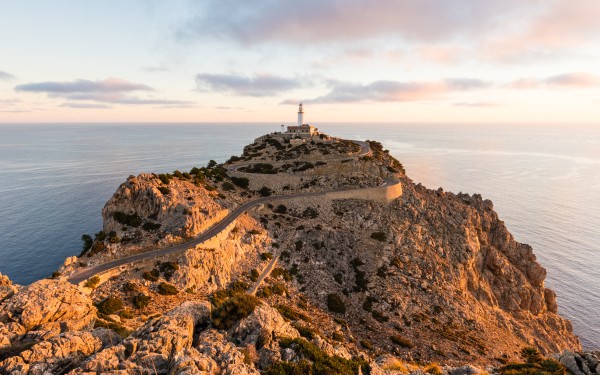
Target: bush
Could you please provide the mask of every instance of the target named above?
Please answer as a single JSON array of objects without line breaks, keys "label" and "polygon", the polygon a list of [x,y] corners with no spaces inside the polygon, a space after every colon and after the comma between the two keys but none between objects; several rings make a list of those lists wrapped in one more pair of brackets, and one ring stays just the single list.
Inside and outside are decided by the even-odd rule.
[{"label": "bush", "polygon": [[225,300],[214,309],[212,313],[213,326],[218,329],[222,329],[226,330],[230,328],[238,321],[250,315],[259,304],[260,300],[256,297],[249,294],[238,294]]},{"label": "bush", "polygon": [[287,207],[285,206],[286,205],[280,204],[273,210],[275,213],[284,214],[287,212]]},{"label": "bush", "polygon": [[386,240],[387,238],[386,234],[383,232],[375,232],[370,235],[371,238],[382,242]]},{"label": "bush", "polygon": [[123,291],[126,292],[132,292],[138,289],[135,283],[132,282],[128,282],[123,285]]},{"label": "bush", "polygon": [[294,325],[294,326],[301,336],[309,340],[313,339],[319,335],[319,333],[316,329],[304,326],[296,325]]},{"label": "bush", "polygon": [[161,227],[161,224],[157,223],[149,222],[147,222],[143,224],[142,229],[144,229],[146,231],[153,232],[157,230]]},{"label": "bush", "polygon": [[140,216],[136,213],[128,214],[124,214],[126,213],[118,211],[113,213],[113,217],[117,222],[121,224],[126,225],[133,227],[138,227],[142,224],[142,220]]},{"label": "bush", "polygon": [[431,363],[423,369],[424,372],[429,374],[436,375],[443,375],[444,373],[442,369],[439,364],[435,363]]},{"label": "bush", "polygon": [[234,184],[241,188],[246,189],[249,187],[249,179],[245,177],[232,177],[230,178],[233,183]]},{"label": "bush", "polygon": [[233,191],[235,190],[235,186],[231,183],[226,181],[222,185],[222,189],[225,191]]},{"label": "bush", "polygon": [[263,186],[258,192],[262,197],[266,197],[271,195],[272,193],[271,189],[268,188]]},{"label": "bush", "polygon": [[390,337],[390,340],[395,344],[405,348],[409,348],[409,349],[414,347],[414,344],[408,339],[398,335],[394,335]]},{"label": "bush", "polygon": [[158,189],[163,195],[167,195],[170,194],[170,189],[168,187],[164,186],[159,186]]},{"label": "bush", "polygon": [[97,306],[99,312],[106,315],[111,315],[117,312],[123,308],[123,302],[120,298],[114,297],[109,297],[99,303]]},{"label": "bush", "polygon": [[338,294],[332,293],[333,294],[328,294],[327,299],[327,305],[329,310],[336,313],[345,314],[346,312],[346,308],[345,304],[341,298]]},{"label": "bush", "polygon": [[162,295],[174,295],[178,294],[178,291],[174,285],[168,284],[164,282],[161,282],[158,286],[158,293]]},{"label": "bush", "polygon": [[142,275],[142,277],[146,280],[153,282],[157,281],[159,277],[159,273],[157,269],[156,271],[155,269],[151,271],[145,271]]},{"label": "bush", "polygon": [[302,364],[301,369],[291,367],[291,373],[289,368],[283,368],[277,370],[285,372],[272,372],[273,367],[280,365],[287,364],[286,362],[277,363],[267,370],[266,374],[324,374],[333,375],[366,373],[370,373],[369,368],[366,362],[362,360],[349,360],[336,356],[329,356],[315,345],[303,339],[299,338],[294,339],[282,338],[279,343],[281,348],[288,348],[292,347],[311,363],[302,361],[292,364],[292,366],[298,366]]},{"label": "bush", "polygon": [[51,278],[54,279],[56,279],[60,277],[62,275],[61,272],[57,271],[55,271],[51,274]]},{"label": "bush", "polygon": [[344,337],[342,333],[338,332],[333,332],[332,337],[333,340],[337,341],[342,342],[344,341]]},{"label": "bush", "polygon": [[380,312],[376,311],[372,311],[372,317],[379,322],[382,323],[389,321],[389,317],[388,317],[384,315]]},{"label": "bush", "polygon": [[134,318],[134,314],[131,311],[127,310],[123,310],[118,313],[118,314],[121,318],[126,319],[130,319]]},{"label": "bush", "polygon": [[360,341],[360,345],[366,349],[371,350],[373,349],[373,347],[372,343],[368,340],[365,339]]},{"label": "bush", "polygon": [[260,256],[261,260],[265,261],[267,260],[271,260],[273,258],[273,254],[270,252],[262,252]]},{"label": "bush", "polygon": [[90,236],[91,235],[83,234],[81,238],[81,240],[83,241],[82,250],[82,254],[81,252],[80,256],[82,255],[92,247],[93,241],[92,237]]},{"label": "bush", "polygon": [[138,309],[142,309],[148,306],[150,301],[150,297],[144,294],[139,294],[135,296],[134,296],[132,300],[133,305]]},{"label": "bush", "polygon": [[307,322],[311,321],[309,317],[306,315],[291,308],[291,307],[284,305],[277,305],[276,308],[282,316],[290,320],[302,320]]},{"label": "bush", "polygon": [[250,279],[251,281],[256,282],[258,279],[260,275],[259,271],[256,269],[252,269],[250,273]]},{"label": "bush", "polygon": [[84,287],[88,288],[93,289],[99,284],[100,280],[101,279],[97,276],[93,276],[84,283]]}]

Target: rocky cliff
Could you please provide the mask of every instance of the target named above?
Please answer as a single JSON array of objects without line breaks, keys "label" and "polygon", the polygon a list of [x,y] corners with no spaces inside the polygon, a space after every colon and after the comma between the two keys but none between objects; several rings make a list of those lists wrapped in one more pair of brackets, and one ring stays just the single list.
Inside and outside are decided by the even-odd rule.
[{"label": "rocky cliff", "polygon": [[[183,173],[129,177],[103,208],[104,230],[86,243],[87,250],[79,258],[71,259],[53,276],[63,280],[42,280],[27,287],[16,287],[0,276],[0,373],[167,373],[171,374],[322,373],[476,373],[484,369],[509,374],[523,357],[531,368],[554,373],[565,370],[556,360],[574,372],[597,373],[598,362],[594,353],[576,354],[581,348],[568,320],[558,315],[555,294],[544,286],[546,271],[537,261],[530,246],[516,242],[494,210],[492,203],[478,195],[454,194],[414,184],[404,173],[403,167],[377,142],[355,143],[327,137],[311,139],[294,147],[281,135],[267,135],[256,140],[224,165],[212,164]],[[293,199],[271,200],[244,213],[211,240],[173,254],[148,258],[122,266],[103,282],[91,278],[79,289],[64,280],[90,265],[183,242],[209,228],[242,203],[272,195],[291,195]],[[400,183],[402,195],[389,203],[364,195],[315,195],[306,193],[368,188],[385,183]],[[257,288],[256,297],[246,292]],[[553,357],[544,361],[540,354]]]}]

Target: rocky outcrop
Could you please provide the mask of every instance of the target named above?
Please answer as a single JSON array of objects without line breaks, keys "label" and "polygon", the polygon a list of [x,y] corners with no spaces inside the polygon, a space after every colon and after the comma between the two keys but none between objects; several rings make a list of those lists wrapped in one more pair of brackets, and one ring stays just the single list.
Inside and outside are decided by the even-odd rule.
[{"label": "rocky outcrop", "polygon": [[211,193],[202,186],[186,179],[171,178],[166,185],[155,174],[140,174],[138,177],[130,176],[117,190],[104,207],[102,211],[103,223],[103,229],[105,233],[115,232],[121,238],[127,240],[131,235],[131,230],[139,231],[138,225],[123,232],[124,224],[115,219],[115,213],[119,212],[130,215],[138,215],[143,223],[160,224],[155,233],[186,238],[194,236],[212,225],[226,215],[227,209],[216,201]]},{"label": "rocky outcrop", "polygon": [[10,342],[14,345],[20,342],[36,342],[47,339],[65,332],[90,329],[94,323],[96,310],[90,298],[81,292],[73,285],[64,281],[54,280],[40,280],[22,289],[11,297],[4,300],[0,305],[0,346],[7,346]]},{"label": "rocky outcrop", "polygon": [[12,284],[12,282],[7,276],[0,273],[0,303],[1,303],[6,299],[10,297],[15,294],[18,290],[17,286]]}]

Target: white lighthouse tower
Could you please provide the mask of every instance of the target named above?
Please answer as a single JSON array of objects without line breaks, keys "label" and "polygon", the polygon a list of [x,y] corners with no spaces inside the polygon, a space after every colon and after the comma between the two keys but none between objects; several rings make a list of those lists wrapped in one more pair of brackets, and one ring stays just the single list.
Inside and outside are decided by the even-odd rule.
[{"label": "white lighthouse tower", "polygon": [[303,106],[301,102],[299,105],[298,115],[298,119],[297,126],[302,126],[304,122],[303,121],[303,116],[304,112],[303,111]]}]

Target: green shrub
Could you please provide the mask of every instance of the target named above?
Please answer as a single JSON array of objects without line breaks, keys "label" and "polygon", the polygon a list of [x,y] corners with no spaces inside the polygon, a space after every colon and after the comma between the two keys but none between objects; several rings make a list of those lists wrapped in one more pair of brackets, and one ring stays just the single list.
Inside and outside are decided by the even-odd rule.
[{"label": "green shrub", "polygon": [[157,281],[159,277],[159,273],[157,269],[156,271],[155,269],[151,271],[147,271],[143,272],[142,277],[146,280],[153,282]]},{"label": "green shrub", "polygon": [[285,214],[287,211],[287,207],[285,205],[281,204],[279,205],[273,209],[273,212],[281,214]]},{"label": "green shrub", "polygon": [[266,197],[271,195],[272,194],[272,190],[267,187],[264,187],[264,186],[259,190],[258,191],[259,195],[263,196],[261,197]]},{"label": "green shrub", "polygon": [[167,195],[170,194],[170,189],[168,187],[164,186],[160,186],[157,188],[163,195]]},{"label": "green shrub", "polygon": [[337,341],[342,342],[344,341],[344,337],[342,333],[335,331],[337,332],[333,332],[332,337],[333,340]]},{"label": "green shrub", "polygon": [[60,277],[62,275],[61,272],[57,271],[55,271],[51,274],[51,278],[54,279],[56,279]]},{"label": "green shrub", "polygon": [[172,175],[168,174],[159,174],[158,177],[161,182],[166,185],[168,185],[170,181],[173,177]]},{"label": "green shrub", "polygon": [[129,310],[123,310],[118,313],[118,314],[121,318],[126,319],[130,319],[134,318],[134,314]]},{"label": "green shrub", "polygon": [[365,339],[360,341],[360,345],[366,349],[371,350],[373,349],[373,345],[370,341]]},{"label": "green shrub", "polygon": [[81,238],[82,242],[83,240],[82,250],[82,254],[80,254],[80,256],[82,255],[92,247],[93,241],[92,237],[90,235],[84,234],[83,234]]},{"label": "green shrub", "polygon": [[260,275],[259,271],[256,269],[252,269],[250,273],[250,279],[251,281],[256,282],[258,279]]},{"label": "green shrub", "polygon": [[97,276],[93,276],[84,283],[84,287],[88,288],[93,289],[99,284],[100,280],[101,279]]},{"label": "green shrub", "polygon": [[225,300],[214,309],[212,313],[212,322],[214,327],[218,329],[222,329],[226,330],[230,328],[238,321],[250,315],[259,304],[261,300],[249,294],[238,294]]},{"label": "green shrub", "polygon": [[405,348],[412,348],[415,346],[414,345],[410,340],[399,335],[392,335],[391,337],[390,335],[390,340],[395,344]]},{"label": "green shrub", "polygon": [[134,296],[132,300],[133,305],[138,309],[142,309],[148,306],[151,298],[147,295],[143,294],[139,294],[135,296]]},{"label": "green shrub", "polygon": [[231,183],[226,181],[227,182],[223,182],[222,187],[223,190],[228,191],[234,191],[236,186]]},{"label": "green shrub", "polygon": [[132,292],[138,289],[135,283],[132,282],[128,282],[123,285],[123,291],[126,292]]},{"label": "green shrub", "polygon": [[[360,372],[368,374],[370,369],[365,361],[361,360],[349,360],[336,356],[329,356],[315,345],[301,338],[292,339],[282,338],[279,343],[281,348],[288,348],[292,347],[311,363],[307,363],[301,368],[301,372],[284,372],[284,374],[319,374],[336,375],[357,374]],[[281,374],[282,372],[271,372],[271,367],[266,374]],[[289,370],[291,368],[283,368],[283,372]],[[303,360],[294,364],[297,365],[303,362]],[[274,365],[283,364],[287,362],[281,362]],[[297,368],[291,367],[293,371]]]},{"label": "green shrub", "polygon": [[166,282],[161,282],[158,286],[158,293],[162,295],[174,295],[178,294],[178,291],[176,287],[170,284],[164,283]]},{"label": "green shrub", "polygon": [[138,227],[142,225],[142,220],[141,218],[137,213],[127,214],[123,212],[118,211],[113,213],[113,217],[117,222],[121,224],[126,225],[133,227]]},{"label": "green shrub", "polygon": [[383,323],[389,321],[389,317],[388,317],[384,315],[380,312],[373,310],[372,313],[373,318],[379,322]]},{"label": "green shrub", "polygon": [[145,222],[142,227],[145,231],[153,232],[157,230],[161,227],[161,223]]},{"label": "green shrub", "polygon": [[441,368],[439,364],[435,363],[431,363],[423,369],[424,372],[433,375],[443,375],[444,373],[443,369]]},{"label": "green shrub", "polygon": [[249,187],[249,179],[244,177],[231,177],[231,181],[236,185],[241,188],[246,189]]},{"label": "green shrub", "polygon": [[344,302],[340,296],[338,294],[332,293],[333,294],[328,294],[327,299],[327,305],[329,310],[336,313],[345,314],[346,310],[346,307]]},{"label": "green shrub", "polygon": [[98,303],[97,307],[99,312],[106,315],[111,315],[117,312],[123,308],[123,302],[120,298],[116,297],[109,297]]},{"label": "green shrub", "polygon": [[371,238],[382,242],[386,240],[387,238],[386,234],[383,232],[373,232],[370,236]]},{"label": "green shrub", "polygon": [[275,307],[282,316],[290,320],[302,320],[307,322],[311,321],[309,317],[306,315],[302,313],[297,311],[290,307],[285,305],[278,305]]},{"label": "green shrub", "polygon": [[273,258],[273,254],[270,252],[262,252],[260,256],[261,260],[265,261],[267,260],[271,260]]}]

